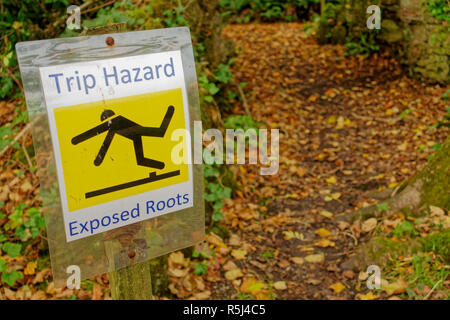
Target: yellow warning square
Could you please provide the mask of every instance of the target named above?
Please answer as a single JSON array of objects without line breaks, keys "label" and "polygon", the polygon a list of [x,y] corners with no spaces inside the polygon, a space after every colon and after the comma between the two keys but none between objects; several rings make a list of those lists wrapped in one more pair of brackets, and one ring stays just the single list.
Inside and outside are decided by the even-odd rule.
[{"label": "yellow warning square", "polygon": [[[159,92],[83,104],[53,109],[57,131],[68,206],[69,211],[73,211],[185,182],[189,180],[188,164],[184,163],[178,164],[171,160],[172,151],[176,147],[183,152],[187,150],[186,140],[172,141],[171,137],[175,130],[186,130],[182,90],[176,89]],[[182,142],[184,148],[178,148]]]}]

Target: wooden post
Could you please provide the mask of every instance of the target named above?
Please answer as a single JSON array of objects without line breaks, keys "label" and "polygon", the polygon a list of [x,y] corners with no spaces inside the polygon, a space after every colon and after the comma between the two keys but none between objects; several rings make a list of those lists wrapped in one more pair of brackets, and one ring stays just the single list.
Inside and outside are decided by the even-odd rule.
[{"label": "wooden post", "polygon": [[[137,264],[115,271],[109,272],[109,276],[111,295],[114,300],[153,300],[152,290],[150,261],[141,263]],[[85,29],[80,35],[98,35],[110,33],[125,32],[126,30],[126,23],[105,26],[89,29]],[[112,249],[113,243],[110,241],[105,242],[105,246],[110,263],[114,263],[116,257],[109,253],[118,252]]]},{"label": "wooden post", "polygon": [[149,262],[146,262],[138,264],[116,271],[110,272],[109,276],[111,295],[114,300],[152,300],[151,271]]}]

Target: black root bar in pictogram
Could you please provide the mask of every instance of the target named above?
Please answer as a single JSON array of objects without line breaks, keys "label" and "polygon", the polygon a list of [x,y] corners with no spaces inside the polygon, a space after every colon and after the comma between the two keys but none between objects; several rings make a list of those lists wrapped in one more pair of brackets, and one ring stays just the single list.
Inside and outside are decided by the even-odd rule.
[{"label": "black root bar in pictogram", "polygon": [[150,173],[149,177],[142,179],[114,186],[87,193],[85,195],[86,199],[92,198],[98,196],[110,193],[121,190],[126,189],[145,184],[161,180],[166,179],[180,175],[180,170],[176,170],[178,171],[174,171],[158,175],[154,172]]}]

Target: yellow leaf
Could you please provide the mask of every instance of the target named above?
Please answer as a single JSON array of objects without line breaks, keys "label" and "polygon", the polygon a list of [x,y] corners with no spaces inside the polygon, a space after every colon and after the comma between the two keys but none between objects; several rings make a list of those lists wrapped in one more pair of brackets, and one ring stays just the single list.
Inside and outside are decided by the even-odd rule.
[{"label": "yellow leaf", "polygon": [[337,192],[336,193],[332,193],[331,196],[334,200],[338,200],[341,196],[341,193]]},{"label": "yellow leaf", "polygon": [[245,278],[241,286],[241,291],[245,293],[255,294],[259,293],[264,290],[265,286],[265,284],[256,280],[255,278]]},{"label": "yellow leaf", "polygon": [[333,290],[335,293],[339,293],[345,289],[346,287],[341,283],[339,282],[329,286],[329,288]]},{"label": "yellow leaf", "polygon": [[322,239],[318,241],[314,244],[317,246],[325,248],[326,247],[335,247],[335,243],[334,242],[327,239]]},{"label": "yellow leaf", "polygon": [[315,233],[321,237],[323,238],[328,236],[332,233],[330,231],[324,228],[321,228],[315,231]]},{"label": "yellow leaf", "polygon": [[22,27],[22,22],[16,21],[15,21],[12,26],[13,29],[18,30]]},{"label": "yellow leaf", "polygon": [[289,231],[283,231],[284,239],[286,240],[290,240],[295,238],[296,239],[304,240],[304,238],[303,234],[297,232]]},{"label": "yellow leaf", "polygon": [[389,188],[393,188],[397,186],[399,184],[396,182],[392,182],[394,183],[390,183],[388,186]]},{"label": "yellow leaf", "polygon": [[334,176],[331,177],[326,179],[326,182],[329,184],[335,184],[337,181],[336,177]]},{"label": "yellow leaf", "polygon": [[35,269],[37,268],[37,264],[34,262],[28,262],[28,264],[26,266],[24,270],[24,274],[27,275],[31,275],[35,274]]},{"label": "yellow leaf", "polygon": [[227,247],[221,238],[213,233],[210,233],[205,236],[206,241],[215,246],[221,248],[225,248]]},{"label": "yellow leaf", "polygon": [[239,260],[244,259],[245,259],[247,252],[246,250],[242,249],[236,249],[232,250],[231,254],[234,258]]},{"label": "yellow leaf", "polygon": [[324,254],[322,253],[318,253],[320,254],[315,254],[306,256],[305,259],[307,262],[314,263],[322,263],[324,260]]},{"label": "yellow leaf", "polygon": [[243,273],[242,273],[241,269],[237,268],[238,269],[235,269],[228,271],[225,273],[225,277],[226,279],[231,281],[237,279],[241,277],[243,277]]},{"label": "yellow leaf", "polygon": [[325,217],[331,219],[332,219],[334,215],[332,215],[334,214],[330,212],[325,210],[321,210],[323,211],[320,211],[320,214]]},{"label": "yellow leaf", "polygon": [[329,117],[327,121],[329,124],[333,124],[336,123],[337,119],[336,116],[333,116]]},{"label": "yellow leaf", "polygon": [[408,146],[408,142],[406,140],[405,142],[401,144],[398,146],[397,147],[398,150],[400,151],[404,151],[406,150]]},{"label": "yellow leaf", "polygon": [[362,300],[375,300],[381,298],[379,297],[381,296],[375,295],[371,292],[368,293],[364,295],[363,294],[359,295],[359,299]]}]

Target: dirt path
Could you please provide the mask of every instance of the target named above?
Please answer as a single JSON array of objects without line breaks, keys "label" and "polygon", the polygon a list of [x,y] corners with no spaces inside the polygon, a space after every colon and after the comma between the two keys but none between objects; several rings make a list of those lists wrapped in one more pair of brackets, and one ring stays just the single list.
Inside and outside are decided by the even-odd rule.
[{"label": "dirt path", "polygon": [[[223,35],[233,40],[241,50],[234,67],[234,74],[239,82],[244,82],[251,116],[271,127],[280,129],[280,170],[276,176],[260,176],[257,166],[239,167],[239,181],[244,188],[241,196],[228,202],[225,208],[226,223],[233,234],[225,243],[233,249],[230,256],[220,258],[220,274],[239,268],[243,273],[243,277],[226,276],[229,280],[215,281],[210,289],[214,298],[245,298],[255,296],[283,299],[354,299],[358,293],[358,272],[343,270],[340,265],[357,246],[370,238],[359,226],[339,222],[339,216],[374,202],[364,194],[371,190],[392,187],[415,173],[417,168],[425,164],[435,142],[443,140],[443,134],[427,128],[443,115],[445,105],[440,99],[445,90],[406,78],[395,61],[385,54],[365,59],[361,57],[345,57],[343,47],[320,46],[303,32],[303,24],[288,24],[228,26]],[[267,290],[252,290],[248,288],[263,282]],[[234,107],[233,113],[244,114],[244,107],[240,104]],[[368,292],[362,283],[360,292]]]}]

